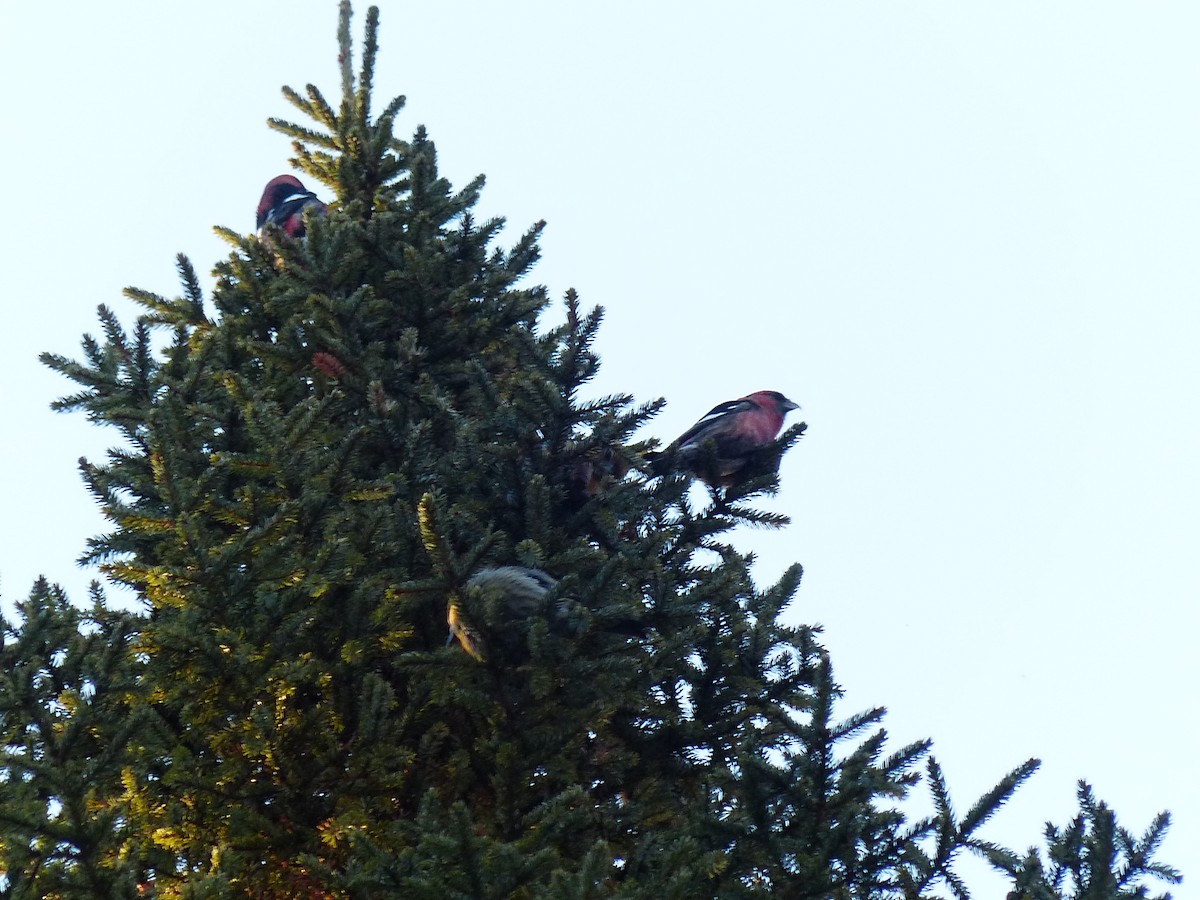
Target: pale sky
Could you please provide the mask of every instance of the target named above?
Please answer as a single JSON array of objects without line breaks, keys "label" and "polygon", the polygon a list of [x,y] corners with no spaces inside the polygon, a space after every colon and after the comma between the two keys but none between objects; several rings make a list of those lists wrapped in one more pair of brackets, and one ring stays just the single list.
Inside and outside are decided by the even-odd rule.
[{"label": "pale sky", "polygon": [[[961,810],[1029,755],[1045,765],[983,834],[1018,849],[1039,842],[1042,822],[1067,823],[1082,776],[1137,834],[1165,807],[1175,819],[1161,858],[1190,876],[1174,896],[1199,900],[1200,795],[1197,744],[1200,452],[1199,272],[1200,8],[1193,3],[769,3],[740,5],[686,2],[383,4],[377,98],[410,97],[398,133],[426,124],[453,184],[488,175],[480,214],[507,216],[506,244],[541,217],[549,223],[534,281],[607,307],[596,390],[670,401],[646,433],[668,440],[719,401],[776,388],[801,404],[810,432],[786,459],[776,507],[795,520],[784,532],[742,531],[764,583],[796,559],[807,571],[791,615],[824,626],[849,713],[882,703],[896,744],[930,736]],[[289,140],[265,128],[267,116],[293,117],[278,87],[313,82],[336,98],[336,1],[89,4],[7,4],[0,14],[0,69],[4,84],[6,315],[0,346],[4,516],[0,584],[7,608],[43,572],[81,600],[94,573],[73,563],[103,523],[75,470],[79,455],[100,458],[115,436],[47,407],[72,386],[36,362],[42,349],[77,356],[82,332],[98,333],[95,305],[111,304],[128,323],[137,312],[119,293],[128,284],[175,296],[174,254],[186,251],[202,274],[230,250],[210,227],[250,229],[262,184],[288,168]],[[980,862],[962,867],[979,897],[997,896],[1002,884]]]}]

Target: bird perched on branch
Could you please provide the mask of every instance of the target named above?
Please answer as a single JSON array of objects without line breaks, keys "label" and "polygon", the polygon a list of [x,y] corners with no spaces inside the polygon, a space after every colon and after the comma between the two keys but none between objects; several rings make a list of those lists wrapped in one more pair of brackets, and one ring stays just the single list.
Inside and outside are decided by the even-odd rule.
[{"label": "bird perched on branch", "polygon": [[778,391],[758,391],[741,398],[719,404],[662,451],[645,453],[652,475],[661,475],[676,467],[690,472],[713,487],[729,487],[738,482],[753,458],[772,443],[779,433],[787,412],[801,408]]},{"label": "bird perched on branch", "polygon": [[463,601],[452,595],[449,603],[447,616],[450,632],[447,642],[457,639],[465,651],[477,660],[486,660],[486,641],[464,609],[464,603],[473,616],[492,622],[525,620],[536,614],[543,614],[553,623],[567,623],[579,606],[574,600],[559,599],[549,611],[545,607],[545,599],[558,581],[540,569],[518,566],[486,567],[476,573],[466,582]]},{"label": "bird perched on branch", "polygon": [[565,467],[568,506],[576,511],[589,500],[599,495],[626,476],[633,465],[622,450],[614,446],[598,446],[582,449],[574,442],[568,442],[563,452],[571,460]]},{"label": "bird perched on branch", "polygon": [[301,238],[306,234],[305,214],[305,210],[312,210],[312,215],[323,215],[328,207],[302,185],[299,179],[286,173],[270,180],[265,187],[257,209],[257,228],[261,234],[266,225],[276,225],[292,238]]},{"label": "bird perched on branch", "polygon": [[[560,596],[548,604],[547,599],[559,582],[541,569],[517,566],[482,568],[467,581],[462,597],[451,595],[447,612],[449,631],[447,645],[456,639],[464,650],[476,660],[486,661],[490,647],[478,623],[484,623],[492,636],[523,639],[523,632],[516,626],[537,615],[544,616],[556,633],[579,634],[589,629],[591,613],[575,599]],[[650,631],[646,624],[633,618],[613,618],[603,621],[598,630],[605,633],[625,637],[643,637]]]}]

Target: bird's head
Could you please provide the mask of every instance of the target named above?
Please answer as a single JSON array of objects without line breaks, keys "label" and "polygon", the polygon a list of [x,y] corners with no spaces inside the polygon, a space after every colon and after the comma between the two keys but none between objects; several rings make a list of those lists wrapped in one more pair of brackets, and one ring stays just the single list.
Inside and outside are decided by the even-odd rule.
[{"label": "bird's head", "polygon": [[748,395],[745,399],[751,400],[763,408],[775,411],[781,416],[791,411],[802,408],[778,391],[766,390]]}]

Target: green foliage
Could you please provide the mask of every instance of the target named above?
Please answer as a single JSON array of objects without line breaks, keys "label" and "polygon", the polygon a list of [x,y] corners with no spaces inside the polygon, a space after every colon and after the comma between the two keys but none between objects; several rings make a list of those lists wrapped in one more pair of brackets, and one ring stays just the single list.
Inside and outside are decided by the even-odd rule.
[{"label": "green foliage", "polygon": [[[1179,871],[1154,859],[1169,826],[1169,814],[1159,813],[1141,838],[1117,825],[1115,813],[1096,798],[1090,785],[1080,780],[1077,795],[1080,812],[1068,826],[1061,828],[1048,823],[1045,830],[1046,854],[1033,847],[1022,857],[1001,848],[993,848],[987,853],[990,863],[1013,879],[1014,887],[1008,900],[1038,900],[1112,898],[1131,900],[1150,896],[1144,882],[1152,878],[1176,885],[1182,880]],[[1171,894],[1160,894],[1156,900],[1165,900]]]},{"label": "green foliage", "polygon": [[[959,818],[926,741],[886,754],[881,708],[839,720],[832,665],[816,628],[780,623],[802,579],[798,564],[764,587],[727,536],[739,524],[786,525],[753,504],[777,487],[776,462],[804,433],[803,423],[787,431],[749,482],[699,497],[685,476],[646,477],[634,434],[661,404],[582,394],[600,364],[592,348],[603,315],[568,292],[561,324],[548,324],[546,292],[520,284],[538,258],[539,222],[507,249],[495,246],[504,221],[473,219],[482,177],[456,193],[438,171],[434,145],[422,128],[407,142],[392,135],[403,97],[371,116],[378,12],[369,11],[362,68],[352,73],[348,4],[341,6],[342,97],[335,107],[314,87],[284,95],[312,124],[270,123],[294,139],[294,165],[337,197],[302,241],[221,230],[233,247],[207,300],[188,260],[179,258],[182,297],[127,292],[146,310],[129,332],[102,306],[103,340],[85,337],[83,361],[43,357],[81,387],[56,405],[118,428],[124,444],[82,473],[114,528],[91,542],[88,557],[145,599],[145,616],[117,615],[99,602],[86,618],[41,584],[6,637],[3,867],[11,896],[312,897],[926,897],[941,884],[965,897],[951,865],[963,849],[989,855],[1025,886],[1031,865],[978,838],[977,831],[1035,769],[1035,760],[1018,767]],[[448,610],[481,566],[540,567],[558,580],[545,610],[570,610],[571,628],[548,612],[514,617],[494,598],[469,611],[490,649],[477,660],[446,640]],[[901,803],[924,780],[936,801],[932,816],[910,822]],[[1130,849],[1140,863],[1128,882],[1166,872],[1147,865],[1158,837]]]},{"label": "green foliage", "polygon": [[0,767],[3,801],[0,805],[0,858],[6,880],[4,896],[26,898],[61,896],[134,896],[138,877],[149,859],[139,854],[133,817],[124,797],[124,782],[133,758],[129,748],[140,730],[154,727],[152,719],[136,707],[139,666],[130,650],[137,618],[108,609],[95,585],[90,612],[85,613],[70,605],[61,590],[39,579],[27,600],[17,604],[18,622],[0,621],[4,642],[0,657],[0,727],[4,728]]}]

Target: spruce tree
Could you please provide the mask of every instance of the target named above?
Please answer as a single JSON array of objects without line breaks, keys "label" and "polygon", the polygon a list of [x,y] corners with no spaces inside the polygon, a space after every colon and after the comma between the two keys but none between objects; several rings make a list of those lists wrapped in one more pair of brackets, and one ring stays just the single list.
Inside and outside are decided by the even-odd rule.
[{"label": "spruce tree", "polygon": [[[349,5],[341,4],[341,96],[335,106],[315,87],[283,93],[309,123],[269,122],[293,140],[294,166],[335,200],[301,240],[222,229],[232,248],[207,299],[189,260],[180,256],[181,297],[129,290],[145,311],[129,330],[102,306],[103,340],[84,339],[84,359],[43,358],[81,387],[56,405],[118,428],[124,444],[82,472],[113,528],[93,541],[87,556],[146,602],[141,616],[110,611],[98,591],[86,615],[42,582],[5,632],[6,679],[0,692],[6,739],[0,841],[6,896],[628,898],[754,897],[926,897],[943,888],[967,896],[952,863],[965,850],[984,855],[1012,878],[1016,897],[1059,896],[1073,871],[1082,897],[1134,896],[1146,878],[1178,878],[1152,859],[1167,820],[1134,841],[1086,791],[1077,823],[1048,833],[1051,867],[986,842],[977,832],[1038,765],[1023,762],[960,816],[927,740],[888,751],[880,708],[842,717],[831,660],[815,628],[780,621],[802,578],[798,564],[767,586],[752,579],[753,556],[734,549],[729,533],[739,525],[786,526],[754,502],[777,488],[777,462],[805,433],[803,423],[788,429],[735,487],[698,492],[684,472],[651,478],[636,434],[661,406],[625,396],[588,397],[601,314],[569,291],[561,308],[525,279],[538,257],[539,222],[506,249],[497,245],[504,221],[474,218],[482,177],[456,192],[439,173],[434,145],[422,127],[407,141],[393,135],[403,97],[372,113],[378,11],[368,11],[361,67],[353,71]],[[538,568],[555,580],[541,601],[516,608],[502,592],[477,589],[479,572],[506,566]],[[912,820],[902,802],[922,782],[932,791],[934,814]],[[448,616],[470,640],[447,643]]]}]

